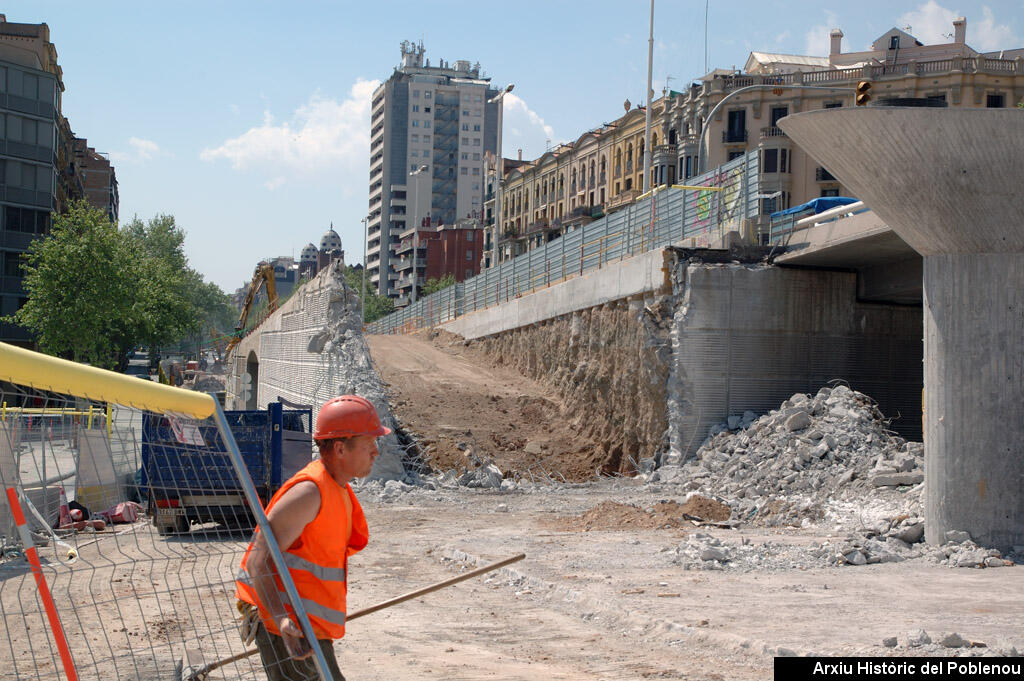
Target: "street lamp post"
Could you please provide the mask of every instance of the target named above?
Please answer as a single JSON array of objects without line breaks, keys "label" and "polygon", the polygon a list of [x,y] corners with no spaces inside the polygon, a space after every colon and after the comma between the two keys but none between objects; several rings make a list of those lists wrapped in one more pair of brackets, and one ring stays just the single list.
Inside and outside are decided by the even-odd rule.
[{"label": "street lamp post", "polygon": [[646,96],[644,157],[643,178],[643,190],[645,194],[651,189],[651,160],[652,156],[651,141],[652,95],[653,35],[654,11],[654,0],[650,0],[650,23]]},{"label": "street lamp post", "polygon": [[818,90],[841,91],[855,91],[854,87],[845,86],[831,87],[827,86],[788,85],[768,84],[757,84],[739,88],[731,92],[716,104],[705,118],[698,141],[697,174],[704,173],[707,154],[704,149],[707,144],[707,134],[710,127],[710,123],[714,116],[724,103],[733,97],[746,92],[758,90],[779,90],[783,88],[790,90]]},{"label": "street lamp post", "polygon": [[413,187],[413,245],[412,268],[412,282],[411,303],[415,303],[417,299],[417,283],[418,275],[417,271],[419,222],[418,215],[418,186],[420,176],[428,170],[428,165],[422,165],[409,174]]},{"label": "street lamp post", "polygon": [[492,228],[492,243],[491,266],[497,266],[497,244],[502,216],[502,203],[503,171],[504,167],[502,153],[503,121],[503,97],[514,89],[514,84],[509,83],[500,93],[489,99],[488,103],[498,103],[497,132],[497,180],[495,194],[495,207],[494,224]]},{"label": "street lamp post", "polygon": [[366,288],[366,271],[368,267],[367,258],[368,226],[369,216],[365,216],[361,221],[364,227],[363,258],[361,293],[361,323],[365,326]]}]

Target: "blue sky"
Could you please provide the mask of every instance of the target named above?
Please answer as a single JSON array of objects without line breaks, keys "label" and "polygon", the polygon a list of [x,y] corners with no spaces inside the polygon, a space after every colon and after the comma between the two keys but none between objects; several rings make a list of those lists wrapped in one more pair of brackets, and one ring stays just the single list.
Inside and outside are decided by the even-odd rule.
[{"label": "blue sky", "polygon": [[[296,255],[307,242],[316,242],[332,222],[342,237],[348,263],[362,261],[362,219],[367,210],[369,94],[399,63],[399,42],[423,39],[430,61],[477,60],[498,87],[515,82],[514,96],[506,99],[503,151],[510,157],[521,147],[525,158],[537,157],[549,142],[566,141],[621,114],[623,101],[641,102],[645,85],[649,3],[644,0],[573,2],[380,2],[148,1],[7,0],[3,11],[10,22],[48,22],[65,76],[64,112],[76,133],[115,161],[120,188],[122,220],[170,212],[187,232],[186,248],[193,266],[229,292],[248,280],[257,260],[276,255]],[[710,67],[742,67],[750,50],[827,55],[829,29],[844,30],[843,51],[862,50],[891,27],[908,27],[923,43],[945,42],[955,15],[967,16],[967,43],[980,51],[1024,47],[1024,9],[1021,2],[815,2],[710,2],[708,53]],[[704,2],[655,0],[654,89],[681,88],[704,73]]]}]

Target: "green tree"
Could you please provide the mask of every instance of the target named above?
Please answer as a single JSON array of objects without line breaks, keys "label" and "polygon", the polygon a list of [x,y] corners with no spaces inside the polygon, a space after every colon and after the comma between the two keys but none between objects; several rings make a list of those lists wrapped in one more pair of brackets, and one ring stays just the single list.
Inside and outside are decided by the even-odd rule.
[{"label": "green tree", "polygon": [[443,289],[455,284],[456,282],[454,275],[450,274],[446,274],[439,278],[432,278],[427,280],[421,291],[423,296],[429,295]]},{"label": "green tree", "polygon": [[24,286],[29,300],[8,321],[27,327],[35,333],[41,349],[45,352],[108,368],[115,368],[124,356],[137,342],[143,323],[136,283],[145,276],[134,241],[126,240],[102,211],[93,209],[84,202],[76,202],[65,214],[55,215],[50,235],[32,242],[24,258]]},{"label": "green tree", "polygon": [[[371,283],[366,280],[365,322],[370,323],[394,311],[394,302],[390,298],[373,293]],[[346,266],[345,278],[347,285],[362,296],[363,276],[361,268]]]},{"label": "green tree", "polygon": [[207,334],[209,324],[221,330],[233,329],[234,315],[228,296],[190,267],[184,251],[184,234],[171,215],[159,215],[146,223],[135,217],[120,230],[102,212],[78,201],[65,214],[55,215],[50,236],[32,242],[24,259],[24,286],[29,297],[25,305],[8,320],[34,331],[42,351],[111,369],[123,364],[130,350],[142,344],[154,350]]}]

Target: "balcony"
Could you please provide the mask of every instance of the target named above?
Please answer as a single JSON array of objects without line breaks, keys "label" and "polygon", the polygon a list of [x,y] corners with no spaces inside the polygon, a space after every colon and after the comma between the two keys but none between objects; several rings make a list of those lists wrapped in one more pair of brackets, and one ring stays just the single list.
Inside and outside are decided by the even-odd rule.
[{"label": "balcony", "polygon": [[815,182],[838,182],[838,180],[828,171],[824,167],[818,166],[815,171]]},{"label": "balcony", "polygon": [[779,128],[775,126],[761,128],[760,133],[760,138],[762,139],[780,137],[786,137],[785,133]]},{"label": "balcony", "polygon": [[747,142],[747,129],[739,130],[733,130],[727,129],[722,131],[722,143],[729,144],[742,144]]},{"label": "balcony", "polygon": [[538,232],[543,231],[549,229],[550,223],[546,220],[531,223],[526,227],[525,234],[529,234]]},{"label": "balcony", "polygon": [[[398,263],[395,263],[394,270],[400,272],[412,269],[413,262],[413,258],[401,258]],[[416,258],[416,265],[418,269],[425,267],[426,263],[425,258]]]},{"label": "balcony", "polygon": [[641,194],[640,190],[635,189],[631,189],[622,192],[611,198],[607,203],[608,210],[615,208],[631,203]]}]

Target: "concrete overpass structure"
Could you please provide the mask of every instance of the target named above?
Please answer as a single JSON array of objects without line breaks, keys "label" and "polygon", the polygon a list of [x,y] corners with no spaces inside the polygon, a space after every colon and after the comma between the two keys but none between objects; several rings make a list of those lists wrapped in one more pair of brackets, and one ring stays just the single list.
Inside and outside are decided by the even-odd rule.
[{"label": "concrete overpass structure", "polygon": [[[809,112],[781,119],[779,126],[876,211],[879,218],[922,258],[925,347],[926,536],[930,543],[942,542],[948,530],[967,530],[978,543],[1006,551],[1024,543],[1024,194],[1020,191],[1024,153],[1024,114],[1015,109],[958,109],[869,107]],[[809,248],[806,258],[826,257],[828,247]]]}]

